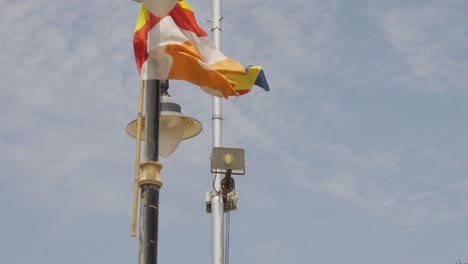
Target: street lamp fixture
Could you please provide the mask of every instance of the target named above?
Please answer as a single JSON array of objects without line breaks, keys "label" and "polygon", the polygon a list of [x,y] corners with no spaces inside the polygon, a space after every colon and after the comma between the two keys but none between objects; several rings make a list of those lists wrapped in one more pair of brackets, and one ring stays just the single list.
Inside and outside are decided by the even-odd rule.
[{"label": "street lamp fixture", "polygon": [[[197,136],[202,130],[202,126],[200,122],[195,119],[182,114],[180,105],[174,102],[167,92],[163,92],[161,95],[161,107],[159,127],[159,155],[165,158],[169,157],[176,149],[181,141]],[[136,138],[137,132],[137,119],[128,124],[126,130],[129,135]],[[142,135],[141,139],[144,140],[144,125],[142,125]],[[144,120],[141,124],[145,124]]]},{"label": "street lamp fixture", "polygon": [[[138,258],[140,263],[147,264],[157,264],[157,243],[159,208],[159,191],[163,185],[160,173],[162,165],[159,161],[159,156],[166,157],[170,156],[178,146],[180,141],[191,138],[199,134],[203,128],[199,120],[183,115],[180,106],[172,100],[167,92],[169,85],[168,80],[148,80],[140,82],[140,92],[138,108],[138,118],[128,124],[126,130],[129,135],[136,138],[134,191],[133,200],[132,217],[131,236],[136,236],[136,226],[139,188],[141,189],[140,202],[140,233]],[[144,139],[144,161],[140,162],[141,143]],[[143,117],[143,100],[146,108],[145,115]]]}]

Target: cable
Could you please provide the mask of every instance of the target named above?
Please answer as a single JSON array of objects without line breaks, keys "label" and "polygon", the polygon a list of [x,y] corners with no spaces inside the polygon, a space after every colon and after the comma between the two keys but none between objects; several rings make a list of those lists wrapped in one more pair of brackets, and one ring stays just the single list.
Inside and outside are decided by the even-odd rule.
[{"label": "cable", "polygon": [[230,211],[227,211],[226,214],[226,225],[225,230],[226,228],[225,247],[225,259],[224,263],[227,264],[229,264],[229,250],[230,232]]},{"label": "cable", "polygon": [[214,191],[218,194],[221,192],[217,190],[216,189],[215,185],[216,179],[218,177],[218,173],[215,173],[215,177],[214,175],[212,185]]}]

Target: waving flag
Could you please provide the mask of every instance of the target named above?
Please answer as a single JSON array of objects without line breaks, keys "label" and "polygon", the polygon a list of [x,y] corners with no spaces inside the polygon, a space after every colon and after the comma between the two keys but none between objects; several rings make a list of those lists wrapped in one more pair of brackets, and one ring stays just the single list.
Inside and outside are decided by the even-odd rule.
[{"label": "waving flag", "polygon": [[172,79],[188,81],[199,86],[205,91],[215,96],[221,97],[236,96],[240,94],[235,90],[236,82],[230,80],[222,74],[233,74],[242,75],[246,73],[245,68],[239,63],[224,56],[209,39],[207,34],[197,24],[190,6],[184,1],[179,1],[166,16],[158,17],[153,14],[142,4],[140,8],[140,12],[134,34],[134,48],[137,67],[143,80],[154,79]]},{"label": "waving flag", "polygon": [[237,91],[239,95],[242,95],[250,92],[254,85],[258,86],[262,88],[266,91],[270,91],[265,75],[261,66],[250,66],[246,68],[246,74],[230,73],[223,74],[230,80],[236,82],[235,90]]}]

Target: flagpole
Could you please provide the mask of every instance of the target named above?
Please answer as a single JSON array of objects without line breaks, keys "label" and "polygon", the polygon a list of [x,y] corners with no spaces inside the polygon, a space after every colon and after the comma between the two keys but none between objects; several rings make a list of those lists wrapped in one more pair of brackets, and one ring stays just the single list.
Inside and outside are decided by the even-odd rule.
[{"label": "flagpole", "polygon": [[[224,264],[224,218],[223,219],[224,211],[223,199],[218,192],[221,188],[221,174],[213,174],[214,180],[213,186],[214,190],[212,191],[211,200],[212,233],[212,264]],[[212,126],[213,132],[212,143],[213,147],[222,147],[222,122],[223,118],[222,113],[222,99],[218,97],[213,96],[212,101]],[[221,51],[221,0],[212,0],[211,21],[211,28],[214,45]]]}]

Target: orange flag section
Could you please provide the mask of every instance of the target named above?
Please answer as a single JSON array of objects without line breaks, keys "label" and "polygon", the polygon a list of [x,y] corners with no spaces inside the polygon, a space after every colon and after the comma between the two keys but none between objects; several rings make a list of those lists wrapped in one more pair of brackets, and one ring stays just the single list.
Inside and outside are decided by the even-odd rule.
[{"label": "orange flag section", "polygon": [[190,42],[186,42],[181,45],[168,44],[165,50],[165,52],[171,56],[173,60],[171,69],[168,75],[168,79],[184,80],[202,87],[210,88],[216,90],[209,93],[215,96],[222,96],[226,98],[229,96],[235,96],[239,95],[234,88],[236,83],[229,80],[219,72],[215,70],[205,63],[198,57],[195,49]]}]

